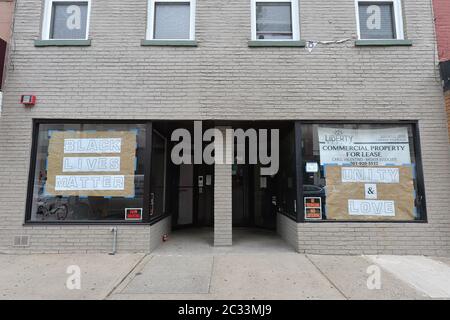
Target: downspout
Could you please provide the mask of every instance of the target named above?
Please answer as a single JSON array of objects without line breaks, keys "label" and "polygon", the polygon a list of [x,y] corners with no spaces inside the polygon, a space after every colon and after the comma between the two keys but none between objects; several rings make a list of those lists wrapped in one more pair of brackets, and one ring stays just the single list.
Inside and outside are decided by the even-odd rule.
[{"label": "downspout", "polygon": [[109,254],[110,255],[115,255],[117,251],[117,238],[118,228],[116,227],[112,227],[109,231],[113,233],[113,237],[112,250]]}]

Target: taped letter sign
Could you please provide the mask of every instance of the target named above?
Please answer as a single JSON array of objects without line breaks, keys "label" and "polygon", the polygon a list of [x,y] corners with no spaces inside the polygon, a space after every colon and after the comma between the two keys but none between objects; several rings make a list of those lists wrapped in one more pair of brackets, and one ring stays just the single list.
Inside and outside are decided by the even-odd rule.
[{"label": "taped letter sign", "polygon": [[136,149],[136,133],[129,131],[105,132],[70,132],[58,131],[51,134],[49,146],[46,192],[51,195],[70,196],[106,196],[129,197],[134,196],[134,180]]}]

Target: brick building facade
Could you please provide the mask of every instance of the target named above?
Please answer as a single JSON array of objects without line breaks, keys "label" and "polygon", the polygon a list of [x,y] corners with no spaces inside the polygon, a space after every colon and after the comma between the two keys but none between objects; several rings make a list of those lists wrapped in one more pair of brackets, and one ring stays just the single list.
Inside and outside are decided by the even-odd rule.
[{"label": "brick building facade", "polygon": [[[111,226],[118,227],[118,251],[149,252],[178,224],[202,224],[214,228],[215,245],[231,245],[234,226],[271,226],[298,252],[345,254],[397,254],[450,255],[450,158],[446,117],[438,70],[435,64],[435,42],[431,3],[423,0],[373,2],[372,6],[352,0],[327,2],[310,0],[273,1],[275,10],[262,1],[240,0],[189,1],[190,9],[176,8],[180,29],[174,31],[156,19],[172,9],[147,1],[84,1],[76,8],[55,8],[53,12],[70,15],[60,31],[56,16],[51,16],[53,2],[42,0],[17,0],[15,16],[15,46],[11,53],[0,126],[0,252],[105,252],[111,249]],[[171,135],[177,127],[194,132],[193,120],[202,120],[205,128],[277,128],[281,134],[280,173],[270,177],[258,177],[259,168],[229,165],[180,167],[164,161],[170,149]],[[56,149],[71,138],[82,145],[86,139],[119,139],[126,140],[132,132],[136,145],[133,192],[100,190],[93,187],[75,191],[49,184],[50,179],[67,178],[69,173],[51,166],[53,158],[67,149]],[[386,180],[378,185],[379,199],[364,203],[385,206],[395,205],[395,210],[383,209],[366,217],[359,211],[352,215],[336,206],[364,201],[364,184],[360,193],[336,197],[332,191],[342,187],[341,181],[330,182],[331,172],[339,172],[344,166],[357,167],[355,172],[389,169],[405,173],[393,184],[392,199],[383,194],[388,190]],[[330,129],[342,138],[345,133],[361,140],[360,144],[394,144],[405,150],[406,159],[386,161],[340,163],[324,162],[329,153],[322,147]],[[307,219],[307,194],[321,202],[321,219]],[[34,95],[37,101],[34,107],[18,104],[22,95]],[[141,221],[124,221],[135,206],[142,215]],[[163,31],[176,33],[177,39],[158,38]],[[183,23],[190,25],[190,33],[181,28]],[[84,157],[79,146],[78,162]],[[404,206],[397,204],[411,196]],[[74,173],[69,179],[80,179]],[[68,207],[69,214],[59,209]]]},{"label": "brick building facade", "polygon": [[10,39],[11,33],[11,25],[13,13],[13,4],[14,4],[12,0],[2,0],[0,3],[0,111],[2,104],[2,87],[4,79],[4,66],[6,59],[7,45]]},{"label": "brick building facade", "polygon": [[436,32],[436,36],[438,52],[439,62],[441,69],[441,75],[444,82],[444,91],[449,133],[450,135],[450,100],[449,91],[450,87],[449,80],[449,75],[448,71],[450,62],[450,6],[448,2],[444,0],[433,0],[434,14]]}]

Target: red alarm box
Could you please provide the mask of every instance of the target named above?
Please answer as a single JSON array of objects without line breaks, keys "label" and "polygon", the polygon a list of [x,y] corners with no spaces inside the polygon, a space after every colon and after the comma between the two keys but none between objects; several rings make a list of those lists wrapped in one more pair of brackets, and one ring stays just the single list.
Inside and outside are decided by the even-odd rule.
[{"label": "red alarm box", "polygon": [[27,106],[34,106],[36,102],[36,96],[32,95],[22,95],[21,98],[21,103]]}]

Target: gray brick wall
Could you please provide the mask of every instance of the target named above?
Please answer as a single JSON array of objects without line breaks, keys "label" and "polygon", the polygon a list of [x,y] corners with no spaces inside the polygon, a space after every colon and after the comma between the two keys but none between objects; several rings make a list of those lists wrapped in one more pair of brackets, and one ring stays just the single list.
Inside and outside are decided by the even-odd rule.
[{"label": "gray brick wall", "polygon": [[[216,159],[216,163],[214,166],[214,173],[215,177],[214,186],[214,246],[228,246],[232,245],[232,168],[231,164],[227,164],[226,159],[227,155],[231,155],[232,149],[232,145],[224,143],[223,145],[219,144],[215,145],[217,151],[220,147],[223,151],[222,153],[223,159],[223,164],[219,164]],[[226,134],[227,127],[216,127],[221,132],[223,137],[226,137],[227,133]]]},{"label": "gray brick wall", "polygon": [[298,223],[282,214],[277,214],[277,224],[276,226],[278,235],[287,243],[291,246],[297,251],[299,250],[298,231]]},{"label": "gray brick wall", "polygon": [[150,227],[150,252],[154,251],[163,241],[163,235],[169,235],[171,231],[171,217],[167,217],[155,224]]},{"label": "gray brick wall", "polygon": [[[111,231],[111,226],[47,226],[19,227],[12,225],[10,226],[3,224],[0,228],[0,240],[1,242],[0,253],[19,253],[17,254],[34,253],[107,253],[112,252],[113,240],[113,234]],[[150,226],[118,226],[117,247],[117,252],[149,252],[150,234]],[[21,247],[13,247],[14,236],[29,236],[29,246]]]},{"label": "gray brick wall", "polygon": [[[144,38],[146,23],[146,1],[93,0],[90,33],[92,47],[57,47],[35,48],[32,41],[39,38],[42,4],[41,0],[18,0],[14,36],[0,124],[0,251],[11,251],[14,234],[31,234],[31,250],[47,250],[59,242],[58,250],[109,250],[110,233],[104,227],[23,227],[31,141],[31,118],[126,119],[200,119],[259,120],[284,119],[419,120],[428,208],[429,224],[354,224],[342,223],[302,224],[298,226],[299,248],[305,252],[342,253],[381,252],[429,254],[449,254],[450,230],[449,204],[450,174],[449,148],[443,97],[436,65],[435,44],[430,4],[427,0],[403,0],[406,34],[415,44],[411,47],[355,47],[353,42],[318,46],[311,54],[301,48],[249,48],[246,43],[250,38],[250,0],[197,0],[197,37],[199,44],[197,48],[171,47],[140,47],[140,40]],[[337,40],[356,36],[354,0],[319,1],[300,0],[301,38],[307,40]],[[130,235],[129,249],[141,250],[149,234],[145,227],[120,227]],[[24,109],[18,102],[20,95],[27,93],[38,95],[38,105],[32,109]],[[99,244],[93,247],[84,243],[90,237]],[[84,244],[72,245],[77,238]]]}]

